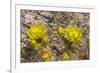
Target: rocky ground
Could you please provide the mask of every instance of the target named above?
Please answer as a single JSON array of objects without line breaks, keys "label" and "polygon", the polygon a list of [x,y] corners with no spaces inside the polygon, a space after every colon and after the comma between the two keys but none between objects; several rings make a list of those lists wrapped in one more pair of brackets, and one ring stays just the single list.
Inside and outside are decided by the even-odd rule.
[{"label": "rocky ground", "polygon": [[[28,43],[27,38],[26,32],[28,28],[29,29],[30,28],[32,24],[37,23],[42,23],[48,28],[48,32],[47,35],[49,39],[49,43],[46,45],[49,49],[50,47],[51,57],[50,61],[63,61],[61,53],[64,51],[67,51],[69,56],[69,60],[88,60],[89,58],[89,40],[90,20],[89,16],[90,17],[89,13],[70,12],[60,12],[48,11],[28,10],[21,10],[20,13],[21,13],[20,18],[21,22],[20,20],[21,34],[21,61],[22,63],[31,62],[39,62],[43,61],[39,58],[38,51],[34,51],[29,45],[29,41]],[[82,34],[82,41],[78,43],[77,48],[73,50],[69,49],[67,43],[66,43],[59,37],[60,36],[53,31],[55,31],[57,26],[62,26],[60,25],[67,26],[77,26],[81,28]]]}]

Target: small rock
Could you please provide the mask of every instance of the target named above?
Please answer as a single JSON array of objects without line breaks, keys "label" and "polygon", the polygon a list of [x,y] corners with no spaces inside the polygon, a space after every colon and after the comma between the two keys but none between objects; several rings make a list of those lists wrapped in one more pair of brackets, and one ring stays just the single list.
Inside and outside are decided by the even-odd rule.
[{"label": "small rock", "polygon": [[26,33],[27,28],[21,24],[21,31],[22,33]]},{"label": "small rock", "polygon": [[45,11],[44,13],[44,11],[40,13],[42,15],[46,17],[50,17],[51,18],[53,16],[51,12],[47,12]]},{"label": "small rock", "polygon": [[53,23],[49,23],[47,24],[51,27],[57,26],[57,24]]}]

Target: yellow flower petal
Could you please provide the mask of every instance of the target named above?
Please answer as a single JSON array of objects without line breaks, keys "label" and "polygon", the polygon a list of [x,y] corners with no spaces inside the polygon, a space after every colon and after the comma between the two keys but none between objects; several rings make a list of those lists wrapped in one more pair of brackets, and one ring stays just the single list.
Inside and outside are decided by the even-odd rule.
[{"label": "yellow flower petal", "polygon": [[43,58],[41,59],[45,59],[49,58],[49,54],[47,53],[43,53],[41,57]]},{"label": "yellow flower petal", "polygon": [[63,54],[63,58],[64,60],[68,60],[69,58],[68,54],[65,52]]}]

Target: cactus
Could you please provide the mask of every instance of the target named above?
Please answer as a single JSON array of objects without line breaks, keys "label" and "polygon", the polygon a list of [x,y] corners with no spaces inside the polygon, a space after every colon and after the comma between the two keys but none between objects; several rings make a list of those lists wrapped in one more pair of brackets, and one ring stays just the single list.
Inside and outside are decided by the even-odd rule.
[{"label": "cactus", "polygon": [[45,44],[48,42],[48,37],[47,39],[46,34],[47,30],[45,26],[42,25],[44,24],[39,23],[35,23],[37,24],[34,24],[28,29],[26,33],[28,37],[29,41],[32,45],[33,47],[38,48],[39,48],[40,44],[39,46],[40,43]]},{"label": "cactus", "polygon": [[73,43],[76,43],[81,40],[82,34],[82,32],[81,32],[79,27],[74,26],[70,26],[65,28],[65,32],[66,32],[64,37],[69,41]]},{"label": "cactus", "polygon": [[67,27],[59,27],[58,30],[59,35],[64,39],[66,40],[64,41],[69,41],[71,44],[72,42],[71,46],[72,48],[76,48],[76,44],[80,41],[82,37],[82,33],[79,27],[75,26],[69,26]]}]

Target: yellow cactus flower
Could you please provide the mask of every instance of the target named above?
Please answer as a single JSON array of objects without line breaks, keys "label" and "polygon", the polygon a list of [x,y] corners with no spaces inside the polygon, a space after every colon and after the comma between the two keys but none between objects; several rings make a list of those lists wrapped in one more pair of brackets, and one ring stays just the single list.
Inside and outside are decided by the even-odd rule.
[{"label": "yellow cactus flower", "polygon": [[49,54],[49,49],[48,48],[44,48],[43,50],[42,48],[42,52],[41,56],[42,60],[47,61],[50,59]]},{"label": "yellow cactus flower", "polygon": [[64,52],[63,54],[63,58],[64,60],[68,60],[69,58],[68,54],[66,53],[68,52]]},{"label": "yellow cactus flower", "polygon": [[75,26],[70,26],[66,27],[65,28],[63,27],[59,27],[58,31],[60,36],[62,36],[62,37],[70,42],[75,43],[81,40],[82,34],[82,32],[81,32],[79,27]]},{"label": "yellow cactus flower", "polygon": [[33,24],[30,29],[27,30],[27,36],[31,39],[33,40],[36,39],[40,38],[45,36],[47,29],[41,24]]},{"label": "yellow cactus flower", "polygon": [[43,53],[41,57],[43,59],[48,59],[49,58],[49,54],[47,53]]},{"label": "yellow cactus flower", "polygon": [[33,24],[27,31],[26,33],[29,39],[32,44],[33,47],[37,48],[39,45],[39,43],[47,43],[48,41],[48,37],[47,39],[46,34],[47,30],[45,26],[42,25],[44,24],[38,23],[37,24]]},{"label": "yellow cactus flower", "polygon": [[75,43],[81,40],[82,36],[82,32],[81,32],[79,27],[74,26],[70,26],[65,28],[65,32],[66,32],[64,37],[69,41],[73,43]]}]

